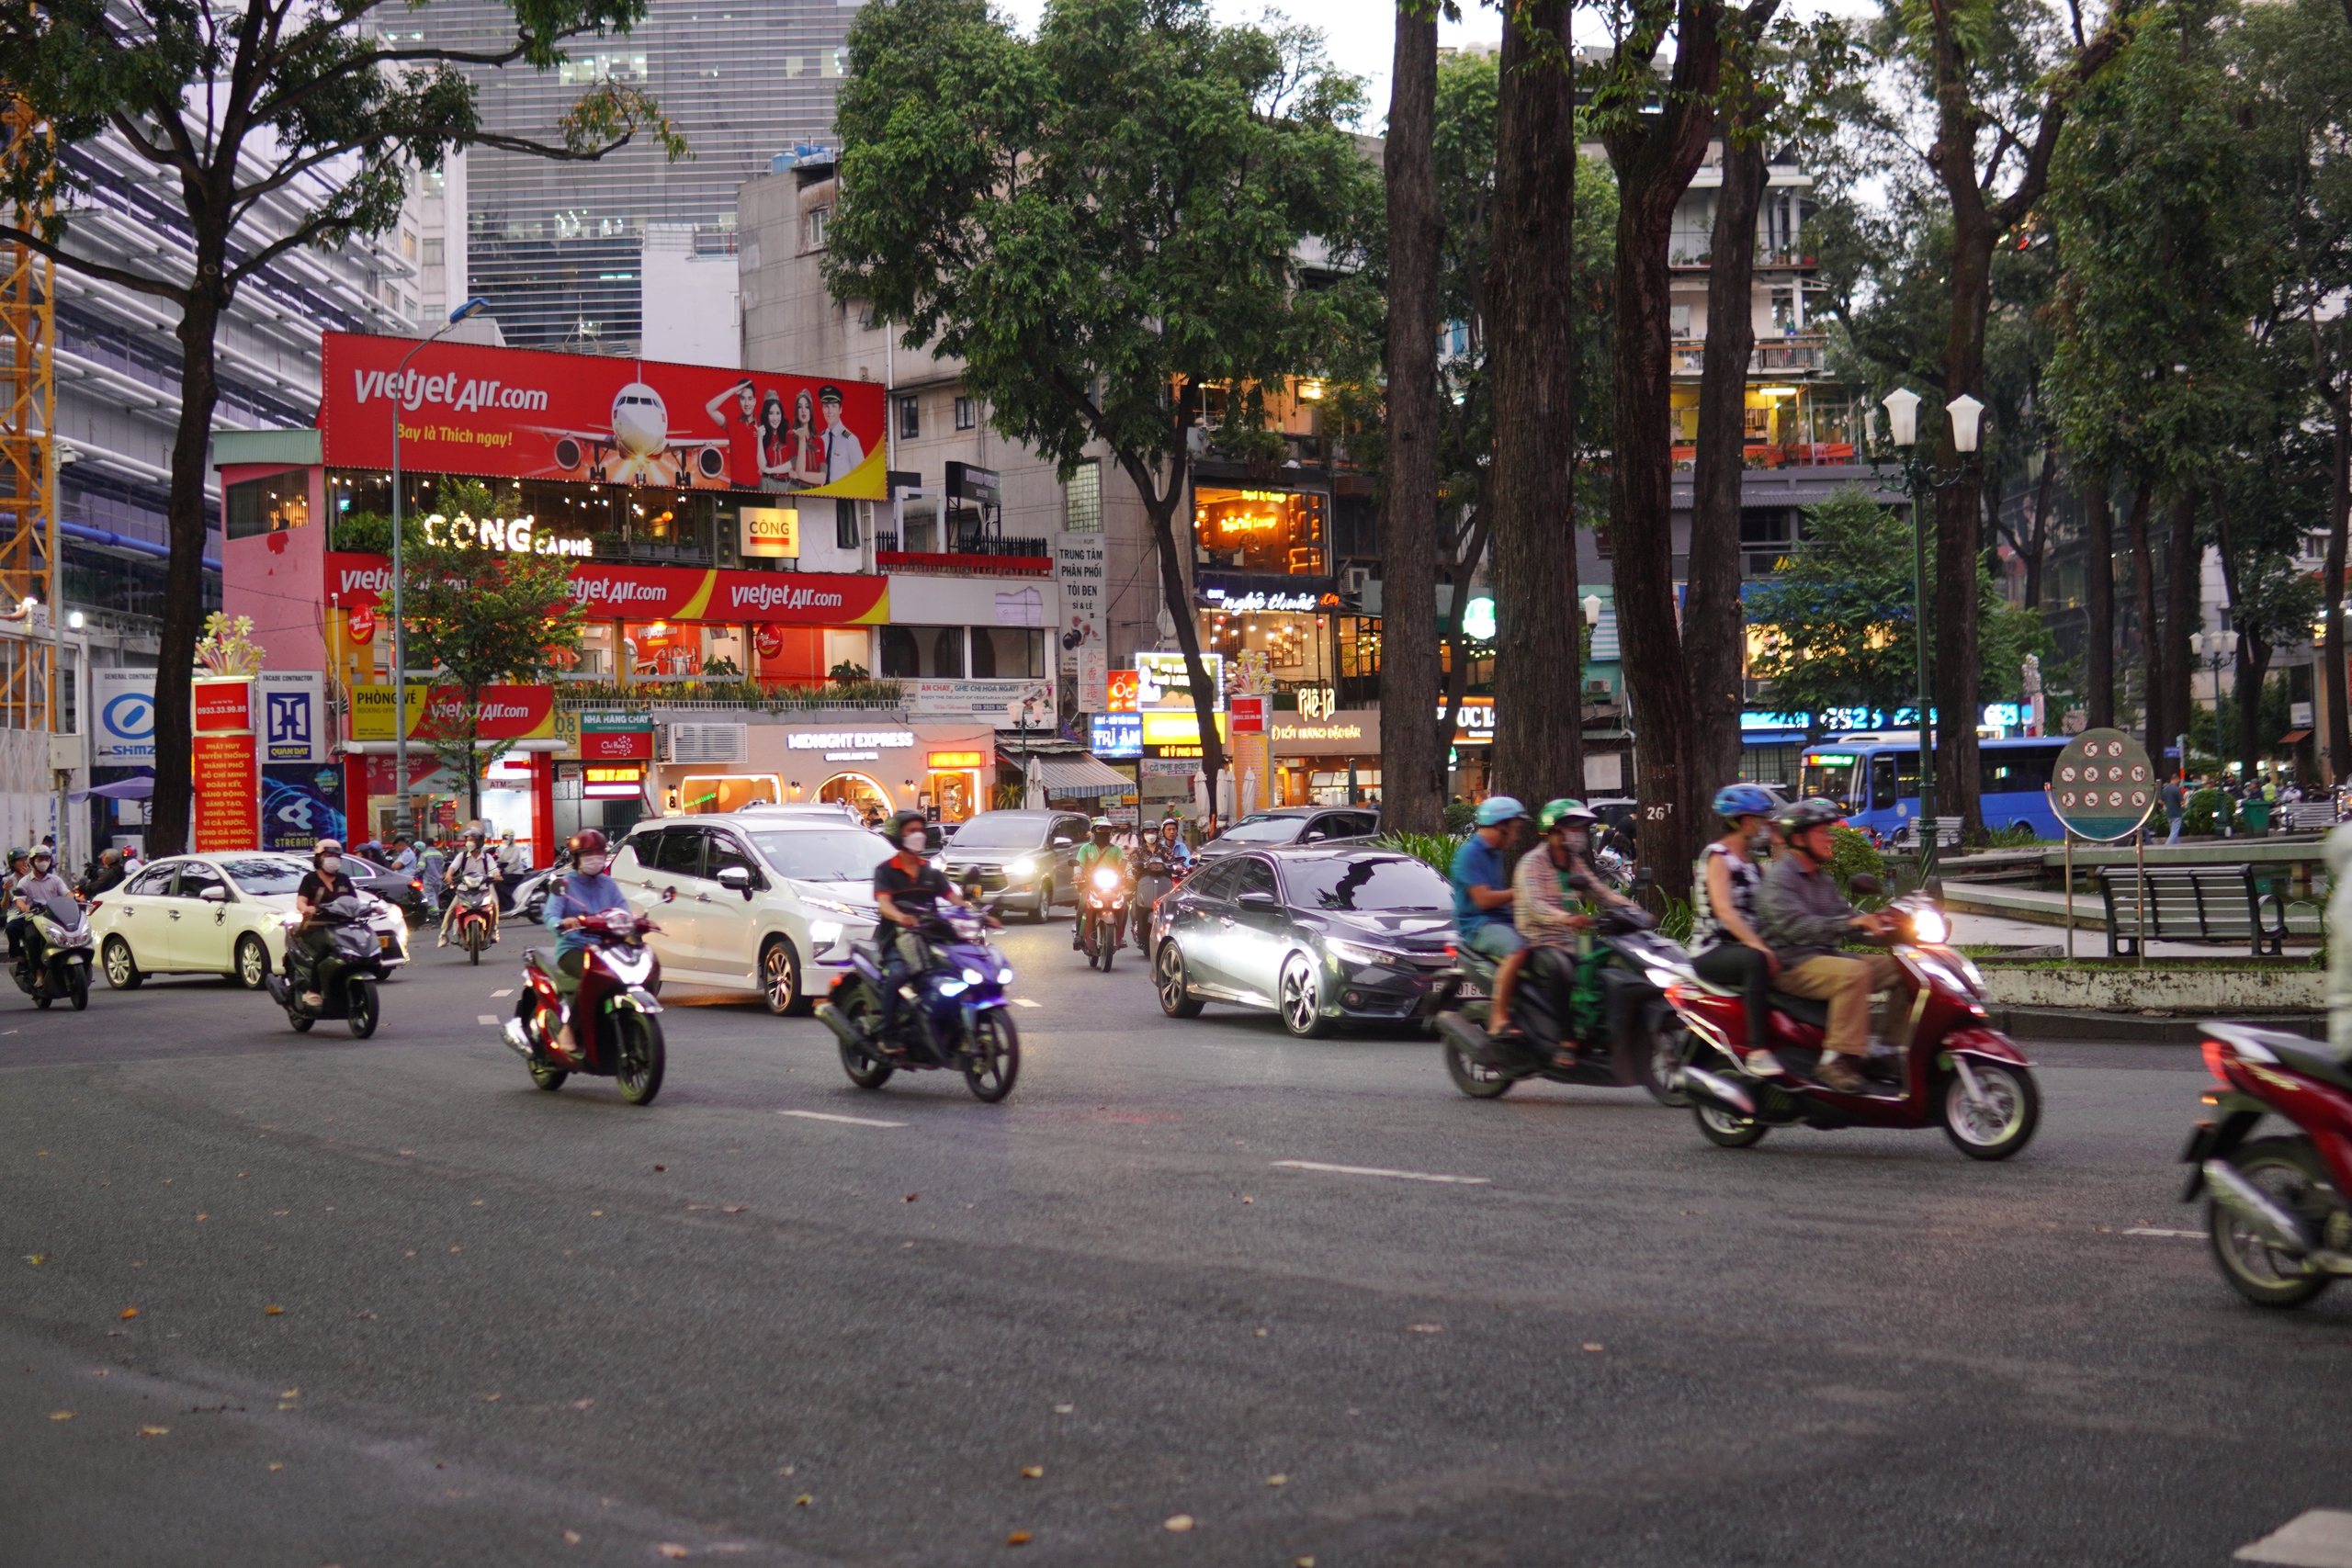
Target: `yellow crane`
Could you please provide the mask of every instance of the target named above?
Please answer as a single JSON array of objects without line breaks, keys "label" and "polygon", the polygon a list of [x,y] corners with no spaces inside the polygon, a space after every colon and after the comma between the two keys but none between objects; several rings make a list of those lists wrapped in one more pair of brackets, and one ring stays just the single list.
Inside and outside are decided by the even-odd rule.
[{"label": "yellow crane", "polygon": [[[0,243],[0,583],[11,613],[0,626],[0,728],[56,732],[56,658],[55,631],[42,623],[57,607],[56,454],[54,441],[54,263],[22,243]],[[0,114],[1,158],[15,164],[51,132],[22,99],[12,99]],[[9,205],[5,220],[15,229],[37,232],[51,201],[45,192],[32,206]],[[28,602],[37,602],[41,609],[27,615]]]}]

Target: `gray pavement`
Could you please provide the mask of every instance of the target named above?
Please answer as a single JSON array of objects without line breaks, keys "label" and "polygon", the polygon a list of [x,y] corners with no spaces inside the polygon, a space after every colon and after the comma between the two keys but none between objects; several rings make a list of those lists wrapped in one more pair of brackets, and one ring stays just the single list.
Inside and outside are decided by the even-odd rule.
[{"label": "gray pavement", "polygon": [[[947,1564],[2216,1564],[2309,1510],[2352,1505],[2352,1291],[2289,1315],[2243,1306],[2214,1273],[2173,1163],[2205,1081],[2193,1047],[2064,1043],[2038,1048],[2047,1104],[2039,1142],[2006,1166],[1967,1162],[1937,1134],[1785,1133],[1732,1153],[1636,1093],[1535,1087],[1482,1104],[1453,1091],[1432,1045],[1409,1034],[1290,1043],[1268,1017],[1160,1018],[1139,961],[1091,974],[1055,927],[1010,931],[1025,1060],[1016,1094],[990,1108],[940,1074],[854,1090],[820,1024],[671,994],[669,1087],[643,1111],[593,1079],[541,1094],[484,1022],[511,1009],[512,944],[477,971],[433,953],[388,990],[378,1039],[294,1035],[263,998],[207,981],[98,993],[85,1015],[0,998],[0,1563],[294,1565],[729,1562]],[[1475,1179],[1437,1181],[1294,1168],[1285,1160]]]}]

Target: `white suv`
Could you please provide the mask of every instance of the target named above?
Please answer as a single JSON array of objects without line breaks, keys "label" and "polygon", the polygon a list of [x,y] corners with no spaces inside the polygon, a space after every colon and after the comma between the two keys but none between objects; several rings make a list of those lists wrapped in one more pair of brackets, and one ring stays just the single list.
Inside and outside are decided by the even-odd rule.
[{"label": "white suv", "polygon": [[636,826],[616,853],[611,873],[633,905],[662,927],[649,940],[662,964],[664,982],[761,994],[775,1014],[804,1010],[849,961],[850,943],[869,935],[878,918],[872,890],[874,868],[893,852],[881,835],[843,822],[748,812],[653,819]]}]

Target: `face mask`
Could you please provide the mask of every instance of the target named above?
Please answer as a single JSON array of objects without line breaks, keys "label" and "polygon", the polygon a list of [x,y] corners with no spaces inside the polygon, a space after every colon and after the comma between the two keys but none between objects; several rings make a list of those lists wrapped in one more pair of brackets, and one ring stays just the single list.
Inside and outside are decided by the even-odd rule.
[{"label": "face mask", "polygon": [[318,865],[322,875],[334,875],[340,872],[342,862],[338,856],[324,856],[321,860]]},{"label": "face mask", "polygon": [[584,875],[594,876],[602,874],[607,863],[607,856],[601,854],[588,854],[579,857],[579,869]]},{"label": "face mask", "polygon": [[1753,855],[1760,857],[1770,855],[1772,836],[1769,830],[1760,830],[1748,837],[1747,846]]}]

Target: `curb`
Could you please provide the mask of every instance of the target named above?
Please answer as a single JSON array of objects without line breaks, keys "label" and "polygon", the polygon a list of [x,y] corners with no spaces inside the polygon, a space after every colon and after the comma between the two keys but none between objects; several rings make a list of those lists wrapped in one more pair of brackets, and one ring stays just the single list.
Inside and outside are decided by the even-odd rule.
[{"label": "curb", "polygon": [[[2015,1008],[1988,1010],[1987,1018],[1995,1028],[2018,1040],[2084,1041],[2161,1044],[2198,1044],[2203,1040],[2204,1017],[2148,1017],[2132,1014],[2052,1009]],[[2327,1038],[2326,1014],[2303,1012],[2249,1016],[2245,1021],[2322,1040]]]}]

